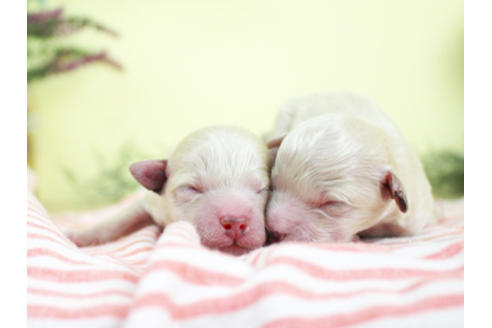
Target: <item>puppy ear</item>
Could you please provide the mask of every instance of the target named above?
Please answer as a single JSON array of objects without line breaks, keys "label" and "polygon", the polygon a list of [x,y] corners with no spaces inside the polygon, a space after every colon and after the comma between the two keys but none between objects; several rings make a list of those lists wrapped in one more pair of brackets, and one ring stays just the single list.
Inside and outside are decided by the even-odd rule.
[{"label": "puppy ear", "polygon": [[143,186],[148,189],[158,193],[162,190],[167,180],[166,170],[167,164],[167,160],[147,160],[134,163],[130,166],[130,171],[134,178]]},{"label": "puppy ear", "polygon": [[268,142],[267,141],[267,145],[268,149],[277,148],[279,148],[285,136],[283,136],[272,140]]},{"label": "puppy ear", "polygon": [[269,150],[269,167],[272,168],[275,161],[278,149],[280,146],[285,136],[282,136],[282,137],[274,139],[266,143]]},{"label": "puppy ear", "polygon": [[399,178],[390,171],[387,171],[381,182],[381,193],[384,200],[389,198],[394,199],[401,212],[405,213],[408,208],[408,203],[405,191],[403,186]]}]

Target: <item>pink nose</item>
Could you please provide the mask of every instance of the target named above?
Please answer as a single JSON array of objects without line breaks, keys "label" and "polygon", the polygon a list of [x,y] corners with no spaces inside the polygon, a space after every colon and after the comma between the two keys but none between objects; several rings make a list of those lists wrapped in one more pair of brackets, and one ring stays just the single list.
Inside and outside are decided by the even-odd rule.
[{"label": "pink nose", "polygon": [[244,217],[224,216],[219,218],[220,223],[225,230],[226,235],[235,240],[239,239],[241,237],[246,234],[249,229],[246,218]]}]

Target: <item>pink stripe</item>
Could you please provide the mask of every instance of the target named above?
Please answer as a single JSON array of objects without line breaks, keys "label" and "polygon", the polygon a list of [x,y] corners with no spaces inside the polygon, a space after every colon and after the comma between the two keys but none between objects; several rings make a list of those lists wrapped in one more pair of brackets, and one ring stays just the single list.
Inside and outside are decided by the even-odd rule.
[{"label": "pink stripe", "polygon": [[273,321],[263,326],[265,328],[271,328],[275,327],[290,328],[304,327],[317,328],[346,327],[382,318],[389,318],[402,317],[418,313],[456,307],[462,307],[464,303],[464,299],[463,294],[452,294],[450,295],[442,295],[430,297],[416,302],[409,305],[397,305],[399,306],[385,305],[375,306],[349,313],[332,315],[315,318],[309,318],[295,317],[285,318]]},{"label": "pink stripe", "polygon": [[[397,268],[362,269],[352,270],[334,270],[324,269],[318,266],[292,258],[276,258],[269,264],[288,264],[304,271],[314,277],[322,279],[341,281],[367,279],[403,279],[419,277],[426,278],[439,277],[464,271],[462,267],[456,269],[439,271],[433,270],[403,269]],[[234,286],[242,283],[246,279],[235,276],[194,267],[187,263],[176,261],[164,260],[152,263],[146,270],[146,274],[155,271],[164,270],[172,272],[178,275],[183,279],[191,283],[202,285],[212,285],[210,284]],[[63,282],[70,282],[95,281],[111,279],[124,279],[135,283],[138,279],[136,275],[119,271],[109,270],[74,270],[66,271],[35,267],[28,267],[28,276],[48,280],[53,280]]]},{"label": "pink stripe", "polygon": [[103,306],[96,306],[87,308],[67,309],[49,306],[35,305],[27,305],[27,314],[29,318],[45,318],[68,319],[83,319],[104,316],[108,316],[118,318],[123,318],[127,315],[129,307],[128,306],[114,305],[109,305],[107,304]]},{"label": "pink stripe", "polygon": [[[136,235],[134,236],[144,237],[148,237],[153,240],[156,240],[160,233],[152,228],[152,226],[147,226],[149,227],[145,227],[140,230],[139,230],[132,234]],[[149,229],[150,228],[152,229]]]},{"label": "pink stripe", "polygon": [[463,227],[459,226],[451,226],[447,227],[443,226],[436,226],[436,229],[429,230],[417,235],[409,237],[395,238],[386,238],[389,240],[397,239],[416,240],[423,238],[434,237],[438,237],[451,234],[461,234],[463,231]]},{"label": "pink stripe", "polygon": [[[237,294],[225,297],[198,301],[190,304],[176,305],[166,294],[160,293],[150,293],[138,298],[135,304],[136,309],[148,307],[159,307],[168,311],[174,318],[182,320],[202,315],[220,314],[226,312],[238,310],[258,302],[265,298],[277,293],[293,295],[298,298],[309,300],[324,299],[332,299],[352,297],[368,293],[403,294],[410,292],[423,286],[432,283],[437,280],[421,281],[399,290],[383,289],[368,289],[357,291],[333,293],[317,293],[303,290],[297,287],[284,282],[278,281],[266,282],[255,286],[251,289]],[[45,310],[50,310],[44,315],[37,312],[37,316],[46,316],[65,319],[82,318],[90,318],[105,315],[107,314],[87,309],[78,309],[68,313],[57,307],[41,307]],[[117,294],[125,296],[132,296],[132,294],[122,291],[114,290],[110,290],[86,294],[79,294],[67,293],[37,289],[29,289],[29,292],[47,295],[74,298],[82,298],[104,296],[110,294]],[[83,317],[80,313],[84,313]]]},{"label": "pink stripe", "polygon": [[46,211],[42,205],[38,204],[31,203],[30,205],[28,202],[27,211],[35,211],[44,215],[42,216],[47,216],[47,212]]},{"label": "pink stripe", "polygon": [[138,260],[121,260],[120,262],[126,265],[136,272],[138,272],[140,275],[141,276],[148,263],[148,259],[142,259]]},{"label": "pink stripe", "polygon": [[38,218],[36,219],[41,220],[50,221],[51,220],[47,214],[43,211],[42,211],[35,209],[30,209],[30,207],[27,211],[27,216],[29,217]]},{"label": "pink stripe", "polygon": [[256,265],[261,257],[262,253],[263,252],[258,252],[254,257],[250,259],[250,263],[248,263],[252,266],[256,266]]},{"label": "pink stripe", "polygon": [[66,246],[70,246],[74,249],[76,248],[74,244],[71,241],[63,239],[64,238],[55,238],[45,235],[34,233],[28,233],[27,235],[28,239],[35,240],[33,239],[42,240],[46,240],[54,242],[60,245]]},{"label": "pink stripe", "polygon": [[44,229],[45,230],[52,232],[57,232],[57,229],[55,228],[49,227],[51,226],[44,222],[42,222],[42,224],[37,223],[28,221],[30,222],[27,222],[27,226]]},{"label": "pink stripe", "polygon": [[383,245],[374,244],[363,242],[357,242],[355,243],[351,243],[329,244],[302,244],[303,247],[312,248],[322,250],[334,251],[359,252],[368,253],[366,252],[387,253],[403,248],[400,246],[394,246],[390,247]]},{"label": "pink stripe", "polygon": [[52,222],[50,218],[44,217],[40,215],[33,215],[33,213],[28,213],[27,216],[28,222],[33,221],[48,225],[53,225],[53,220]]},{"label": "pink stripe", "polygon": [[52,222],[48,214],[45,210],[41,209],[34,209],[30,208],[29,210],[28,208],[27,215],[29,217],[33,217],[38,219],[39,220],[44,220],[48,222]]},{"label": "pink stripe", "polygon": [[148,247],[142,247],[131,251],[127,253],[122,254],[118,254],[119,257],[128,257],[139,254],[146,253],[150,252],[150,251],[154,250],[154,247],[150,246],[146,246]]},{"label": "pink stripe", "polygon": [[108,289],[97,292],[87,293],[69,293],[39,288],[28,288],[27,291],[30,294],[34,294],[46,296],[50,296],[66,298],[82,299],[91,298],[114,295],[126,297],[133,297],[133,293],[127,291],[116,289]]},{"label": "pink stripe", "polygon": [[119,279],[120,280],[125,280],[134,283],[138,281],[137,275],[132,273],[113,270],[72,270],[68,271],[64,270],[44,268],[40,267],[28,266],[27,271],[29,277],[39,279],[59,282],[62,283],[85,282],[85,283],[90,282]]},{"label": "pink stripe", "polygon": [[[55,258],[71,264],[90,264],[89,262],[85,261],[80,261],[74,260],[58,253],[49,249],[39,248],[32,248],[34,249],[29,249],[27,252],[27,257],[30,258],[40,256],[47,256]],[[76,254],[79,255],[81,254]]]},{"label": "pink stripe", "polygon": [[[86,254],[90,256],[96,256],[94,257],[101,256],[109,256],[114,258],[123,259],[129,256],[135,255],[136,254],[132,254],[131,255],[132,251],[128,252],[128,254],[123,253],[116,253],[110,250],[103,250],[99,249],[98,251],[90,250],[82,248],[81,250]],[[141,248],[136,250],[138,251],[142,251],[143,254],[148,254],[148,252],[144,252],[147,247],[144,247]],[[153,247],[149,246],[150,250],[153,250]]]},{"label": "pink stripe", "polygon": [[27,225],[34,228],[41,229],[45,231],[52,233],[57,236],[64,239],[67,238],[67,237],[59,232],[55,229],[52,229],[43,225],[38,224],[33,222],[27,222]]},{"label": "pink stripe", "polygon": [[397,243],[393,242],[389,243],[390,242],[378,242],[377,245],[391,246],[389,247],[400,246],[402,250],[403,249],[407,249],[413,247],[424,248],[429,245],[431,245],[435,243],[444,243],[448,242],[450,243],[455,242],[459,240],[463,240],[463,235],[459,235],[461,236],[449,236],[439,237],[431,239],[425,240],[412,240],[404,242]]},{"label": "pink stripe", "polygon": [[260,259],[263,258],[268,259],[271,255],[274,249],[276,248],[272,247],[267,247],[258,252],[258,253],[252,260],[250,263],[251,266],[256,267]]},{"label": "pink stripe", "polygon": [[[462,223],[461,221],[463,220],[464,214],[464,213],[460,211],[460,213],[452,214],[444,214],[444,215],[439,221],[438,225],[447,224],[451,224]],[[464,210],[462,209],[461,209],[459,210]]]},{"label": "pink stripe", "polygon": [[151,263],[147,270],[146,274],[152,273],[154,271],[164,270],[172,272],[180,276],[180,278],[188,282],[201,285],[222,285],[235,286],[245,281],[245,279],[235,276],[219,272],[216,272],[192,266],[188,263],[169,260],[162,260]]},{"label": "pink stripe", "polygon": [[28,288],[28,294],[35,294],[47,296],[61,297],[63,298],[82,299],[91,298],[114,295],[127,297],[129,298],[133,297],[134,293],[122,290],[110,289],[97,292],[87,293],[70,293],[50,290],[35,288]]},{"label": "pink stripe", "polygon": [[28,208],[26,209],[30,210],[35,209],[42,212],[46,213],[46,211],[42,204],[35,198],[33,199],[28,199],[27,202]]},{"label": "pink stripe", "polygon": [[450,232],[438,234],[439,235],[429,236],[423,236],[405,240],[397,240],[393,241],[392,239],[385,239],[377,240],[376,243],[380,242],[382,242],[377,245],[401,245],[405,246],[408,244],[414,244],[419,242],[430,241],[434,241],[441,238],[451,236],[455,236],[462,235],[464,231],[450,231]]},{"label": "pink stripe", "polygon": [[416,240],[416,241],[401,245],[405,248],[411,247],[417,245],[418,245],[423,248],[429,245],[433,245],[436,243],[442,243],[440,244],[449,243],[453,243],[458,241],[463,240],[463,234],[459,235],[453,236],[447,236],[431,239],[433,240]]},{"label": "pink stripe", "polygon": [[153,244],[154,242],[141,238],[143,239],[133,240],[134,241],[129,240],[124,242],[130,242],[127,244],[125,244],[117,248],[107,247],[104,246],[116,246],[113,244],[108,244],[98,245],[91,249],[87,248],[87,252],[89,249],[91,254],[105,254],[109,252],[111,253],[115,253],[126,250],[128,248],[132,246],[140,243],[149,244]]},{"label": "pink stripe", "polygon": [[448,270],[430,270],[406,268],[394,268],[386,267],[381,268],[340,270],[329,269],[292,257],[283,256],[274,258],[268,261],[268,265],[286,264],[303,271],[314,277],[322,279],[343,281],[346,280],[371,279],[406,279],[412,277],[427,277],[439,275],[449,272],[462,271],[464,267]]},{"label": "pink stripe", "polygon": [[129,259],[120,259],[119,261],[133,267],[139,267],[147,264],[148,262],[148,258],[143,258],[145,259],[135,259],[137,260]]},{"label": "pink stripe", "polygon": [[338,292],[319,293],[303,290],[296,286],[280,281],[271,281],[259,284],[248,290],[236,294],[223,297],[202,300],[187,304],[177,305],[170,297],[164,293],[155,292],[146,294],[138,298],[135,304],[135,308],[158,307],[168,312],[176,319],[184,320],[199,316],[221,314],[239,310],[259,302],[263,299],[274,294],[287,294],[300,299],[309,300],[325,300],[349,298],[371,293],[402,295],[413,291],[423,286],[434,282],[438,279],[430,279],[421,281],[399,290],[383,289],[374,288],[348,292]]},{"label": "pink stripe", "polygon": [[456,255],[461,253],[464,248],[464,241],[459,241],[461,242],[454,243],[435,253],[426,256],[422,258],[426,259],[437,260],[448,259],[453,257]]}]

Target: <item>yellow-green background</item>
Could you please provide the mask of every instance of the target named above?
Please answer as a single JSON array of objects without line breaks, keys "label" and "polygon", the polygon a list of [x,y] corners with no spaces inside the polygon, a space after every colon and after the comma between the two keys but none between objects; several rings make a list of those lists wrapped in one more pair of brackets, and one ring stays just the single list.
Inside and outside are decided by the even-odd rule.
[{"label": "yellow-green background", "polygon": [[82,179],[93,176],[98,169],[93,153],[97,149],[110,159],[116,157],[122,146],[131,140],[147,154],[162,156],[190,131],[209,125],[233,125],[245,127],[259,134],[271,128],[278,108],[287,98],[316,92],[351,91],[370,96],[392,117],[419,153],[441,149],[463,150],[463,2],[456,0],[360,0],[320,1],[208,0],[152,1],[106,0],[60,1],[47,1],[48,9],[61,4],[68,14],[87,15],[117,30],[121,34],[117,40],[93,31],[85,31],[67,39],[65,43],[82,45],[95,49],[105,49],[126,67],[121,73],[99,63],[70,73],[32,83],[28,88],[28,103],[37,115],[34,167],[38,176],[38,196],[52,210],[75,208],[81,197],[67,182],[62,172],[63,167],[69,168]]}]

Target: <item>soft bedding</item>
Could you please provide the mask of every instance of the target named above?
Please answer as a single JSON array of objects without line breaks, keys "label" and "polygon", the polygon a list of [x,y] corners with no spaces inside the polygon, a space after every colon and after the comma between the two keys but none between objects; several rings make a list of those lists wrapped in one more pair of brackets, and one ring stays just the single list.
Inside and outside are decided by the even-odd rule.
[{"label": "soft bedding", "polygon": [[[463,279],[463,202],[437,202],[441,218],[439,224],[427,227],[421,235],[410,238],[390,238],[364,242],[332,244],[284,243],[262,248],[238,258],[202,247],[191,224],[180,222],[169,225],[162,234],[157,226],[148,226],[116,241],[95,247],[79,248],[64,236],[37,199],[31,193],[28,198],[28,269],[28,327],[302,327],[463,327]],[[66,222],[72,220],[89,221],[123,206],[122,202],[116,206],[101,212],[65,216]]]}]

